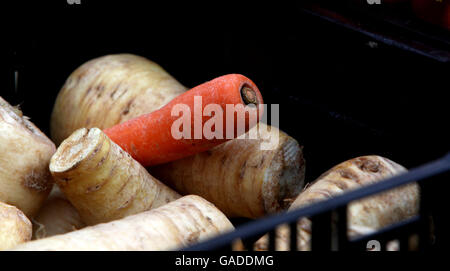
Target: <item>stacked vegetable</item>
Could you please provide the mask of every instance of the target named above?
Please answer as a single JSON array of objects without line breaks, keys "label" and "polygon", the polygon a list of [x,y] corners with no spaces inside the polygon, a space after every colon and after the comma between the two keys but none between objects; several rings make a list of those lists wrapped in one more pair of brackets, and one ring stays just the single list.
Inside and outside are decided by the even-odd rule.
[{"label": "stacked vegetable", "polygon": [[[39,250],[168,250],[177,249],[234,229],[228,218],[237,217],[255,218],[304,206],[308,204],[388,177],[403,171],[402,167],[387,159],[376,157],[359,158],[346,163],[351,170],[341,165],[328,172],[318,181],[303,192],[305,168],[303,148],[296,140],[275,127],[271,127],[259,121],[263,112],[262,97],[256,85],[245,76],[234,74],[222,76],[188,90],[157,64],[139,56],[123,54],[100,57],[85,63],[71,74],[57,97],[51,118],[51,136],[58,148],[14,107],[0,98],[0,145],[4,150],[0,155],[0,202],[0,225],[4,225],[0,231],[0,249]],[[418,190],[416,186],[391,191],[389,196],[380,196],[349,208],[352,225],[375,229],[406,218],[417,212]],[[180,104],[188,112],[183,122],[182,138],[174,138],[173,125],[181,119],[173,114]],[[299,225],[302,243],[299,248],[307,248],[308,220],[302,220],[306,226]],[[199,134],[197,126],[213,128],[215,137],[207,137],[202,129]],[[265,238],[257,243],[259,249],[265,249]],[[218,106],[223,115],[209,108],[213,104]],[[239,116],[244,117],[244,126],[239,126]],[[233,248],[244,249],[238,240]],[[271,144],[271,149],[260,148],[264,144]],[[196,111],[211,113],[197,116]],[[226,105],[235,105],[233,111]]]}]

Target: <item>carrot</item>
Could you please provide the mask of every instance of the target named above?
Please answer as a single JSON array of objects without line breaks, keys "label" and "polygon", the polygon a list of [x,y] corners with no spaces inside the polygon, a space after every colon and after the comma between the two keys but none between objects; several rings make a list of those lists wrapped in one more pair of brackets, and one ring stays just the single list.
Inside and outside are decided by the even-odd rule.
[{"label": "carrot", "polygon": [[[205,151],[228,140],[241,135],[246,132],[255,125],[256,121],[249,124],[249,120],[258,120],[262,113],[262,96],[254,83],[244,76],[236,74],[230,74],[215,79],[198,86],[178,96],[161,109],[153,112],[127,121],[107,129],[103,130],[109,138],[129,153],[132,157],[145,166],[150,166],[180,159],[199,152]],[[214,119],[220,119],[220,113],[223,115],[222,126],[213,124],[217,133],[215,138],[208,138],[203,133],[203,127]],[[184,116],[187,124],[182,126],[185,137],[177,140],[172,133],[172,126],[179,122]],[[209,104],[217,104],[223,112],[214,112],[219,116],[207,117],[202,114]],[[178,106],[187,106],[188,112],[175,116],[172,111],[176,110]],[[238,128],[238,115],[245,116],[245,129]],[[231,112],[227,105],[243,105],[239,108],[236,108],[236,112]],[[195,105],[196,96],[202,96],[201,107]],[[227,121],[233,121],[232,130],[228,129]],[[234,120],[227,119],[227,114],[233,113]],[[255,104],[256,108],[252,107],[244,109],[244,105]]]},{"label": "carrot", "polygon": [[[254,218],[285,209],[290,205],[289,197],[294,199],[303,186],[305,167],[302,148],[293,138],[275,128],[259,123],[271,140],[267,140],[258,133],[257,138],[253,139],[243,135],[207,151],[165,164],[150,168],[151,173],[160,180],[178,189],[182,193],[201,195],[213,203],[228,216],[242,216]],[[139,116],[151,113],[164,106],[173,99],[189,90],[156,63],[140,56],[125,54],[117,54],[100,57],[84,63],[69,76],[59,94],[54,106],[51,123],[53,140],[58,144],[77,129],[83,127],[105,129]],[[275,142],[279,133],[279,143],[270,150],[262,150],[259,145]],[[258,130],[256,126],[247,132],[250,136],[252,131]],[[108,114],[103,114],[107,110]]]}]

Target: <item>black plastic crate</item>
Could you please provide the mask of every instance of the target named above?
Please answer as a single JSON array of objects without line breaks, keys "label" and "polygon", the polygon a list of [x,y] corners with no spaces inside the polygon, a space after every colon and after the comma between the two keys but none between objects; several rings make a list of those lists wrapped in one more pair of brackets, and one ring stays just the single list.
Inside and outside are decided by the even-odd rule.
[{"label": "black plastic crate", "polygon": [[[407,234],[418,233],[420,237],[420,247],[442,249],[448,240],[445,204],[438,199],[446,199],[447,180],[450,160],[446,153],[450,150],[449,133],[446,126],[450,115],[446,95],[450,70],[444,54],[450,52],[447,32],[435,31],[432,37],[412,33],[411,29],[392,25],[386,18],[363,16],[347,9],[343,16],[351,16],[352,21],[339,21],[316,9],[340,12],[343,7],[333,10],[328,1],[313,1],[313,9],[309,0],[303,4],[277,4],[239,5],[239,14],[234,17],[236,5],[209,4],[205,7],[192,3],[180,6],[175,13],[170,5],[156,7],[149,17],[147,8],[136,5],[125,7],[114,4],[83,4],[78,7],[65,5],[47,10],[46,4],[40,2],[31,15],[18,11],[16,19],[9,22],[6,42],[9,50],[3,51],[1,96],[12,103],[21,103],[24,113],[48,135],[50,114],[56,95],[70,73],[85,61],[106,54],[127,52],[144,56],[158,63],[184,85],[193,86],[226,73],[241,73],[252,79],[259,87],[266,103],[280,104],[280,128],[305,146],[306,181],[310,182],[336,164],[361,155],[375,154],[385,156],[412,170],[387,182],[378,184],[293,212],[250,222],[244,219],[233,219],[237,231],[187,249],[220,249],[226,247],[233,238],[243,238],[249,245],[264,233],[273,232],[275,226],[285,223],[292,224],[302,216],[312,216],[314,221],[329,221],[332,212],[342,218],[348,202],[410,182],[421,181],[421,211],[420,216],[372,235],[351,241],[345,239],[345,220],[341,220],[338,248],[364,250],[368,240],[375,239],[384,242],[399,238],[403,250]],[[313,234],[314,249],[330,249],[330,223],[320,223],[317,230],[327,234]],[[427,46],[422,51],[410,50],[409,44],[403,40],[391,42],[384,38],[401,37],[418,40]],[[354,28],[358,25],[369,25],[370,29]],[[437,48],[442,52],[437,55],[429,48]],[[133,16],[118,16],[132,12]],[[433,217],[433,226],[429,221],[429,216]],[[173,18],[177,24],[169,24]],[[33,23],[21,24],[22,20]]]}]

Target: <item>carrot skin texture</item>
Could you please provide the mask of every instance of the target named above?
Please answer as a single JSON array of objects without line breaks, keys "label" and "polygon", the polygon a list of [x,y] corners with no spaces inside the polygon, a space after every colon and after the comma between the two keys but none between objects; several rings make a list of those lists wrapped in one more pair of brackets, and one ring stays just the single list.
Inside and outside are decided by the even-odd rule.
[{"label": "carrot skin texture", "polygon": [[[108,137],[131,155],[132,157],[145,166],[156,165],[183,158],[190,155],[210,149],[231,139],[226,136],[226,127],[227,104],[235,105],[239,104],[244,105],[241,95],[241,87],[248,86],[255,92],[258,105],[263,104],[262,96],[254,83],[249,79],[244,76],[236,74],[230,74],[215,79],[198,86],[178,96],[161,109],[125,122],[104,130]],[[206,105],[217,104],[223,109],[223,116],[222,139],[206,139],[202,134],[201,139],[194,139],[194,133],[195,129],[194,124],[195,120],[194,99],[195,96],[202,96],[202,104],[201,115]],[[171,133],[172,125],[181,116],[172,116],[172,109],[179,104],[187,105],[190,109],[191,139],[183,139],[176,140]],[[250,108],[249,114],[255,114],[254,119],[259,119],[262,114],[262,107]],[[234,126],[233,136],[236,137],[242,135],[237,133],[237,114],[234,114]],[[202,132],[204,123],[212,117],[202,116]],[[249,123],[250,115],[246,114],[246,124]],[[244,133],[253,127],[246,125]],[[243,111],[236,108],[236,111]]]}]

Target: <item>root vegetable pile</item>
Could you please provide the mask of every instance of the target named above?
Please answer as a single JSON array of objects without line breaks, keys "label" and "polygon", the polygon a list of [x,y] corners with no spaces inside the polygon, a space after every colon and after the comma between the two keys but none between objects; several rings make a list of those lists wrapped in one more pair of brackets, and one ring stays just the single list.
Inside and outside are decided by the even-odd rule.
[{"label": "root vegetable pile", "polygon": [[[161,181],[171,184],[177,183],[179,187],[186,187],[193,179],[201,181],[199,187],[191,187],[197,191],[205,191],[212,188],[233,192],[224,197],[216,194],[222,193],[213,191],[199,194],[206,197],[229,215],[256,218],[289,207],[290,198],[295,198],[303,186],[305,167],[302,148],[296,140],[280,131],[279,142],[274,140],[277,129],[272,130],[263,124],[262,133],[270,138],[244,139],[243,135],[238,140],[234,139],[205,152],[163,165],[155,173],[160,175]],[[127,54],[120,54],[101,57],[90,61],[78,68],[67,80],[59,94],[53,110],[51,126],[53,140],[58,143],[78,128],[87,127],[95,127],[106,129],[130,119],[152,112],[164,106],[173,99],[186,92],[188,88],[183,86],[157,64],[144,58]],[[188,165],[199,159],[201,167],[209,172],[194,172]],[[271,150],[261,150],[261,143],[272,140],[276,143]],[[124,117],[121,108],[125,104],[132,104]],[[126,88],[126,94],[116,97],[116,92]],[[259,159],[258,164],[264,159],[259,169],[252,166]],[[98,91],[99,95],[95,95],[95,85],[101,85]],[[231,187],[238,183],[246,184],[239,187]],[[263,199],[263,187],[271,189],[265,191]],[[102,114],[103,110],[108,110],[108,115]],[[253,163],[244,164],[248,158]],[[182,174],[187,179],[178,179]],[[182,194],[194,191],[183,190]],[[265,176],[267,172],[273,179]],[[209,170],[219,168],[222,170]],[[168,172],[169,167],[172,172]]]},{"label": "root vegetable pile", "polygon": [[[255,219],[271,214],[298,209],[389,178],[407,171],[404,167],[386,158],[374,155],[357,157],[334,166],[304,189],[306,164],[303,154],[304,148],[297,140],[279,129],[260,122],[263,111],[263,99],[256,85],[247,77],[235,73],[219,77],[190,89],[181,84],[157,64],[145,58],[129,54],[119,54],[97,58],[83,64],[69,76],[57,97],[51,117],[50,131],[53,142],[24,116],[18,107],[13,107],[0,97],[0,250],[178,250],[235,229],[228,219],[239,217]],[[414,183],[350,203],[347,210],[348,229],[346,234],[351,238],[372,233],[387,226],[412,217],[418,213],[420,196],[418,184]],[[311,220],[302,217],[297,224],[297,250],[311,250]],[[276,250],[290,250],[290,228],[282,224],[276,231]],[[253,245],[254,250],[268,250],[268,238],[266,234]],[[175,138],[173,129],[176,122],[181,123],[183,138]],[[241,240],[235,240],[232,249],[244,250]],[[392,250],[398,249],[398,243],[388,243]],[[208,125],[214,136],[206,135]]]}]

